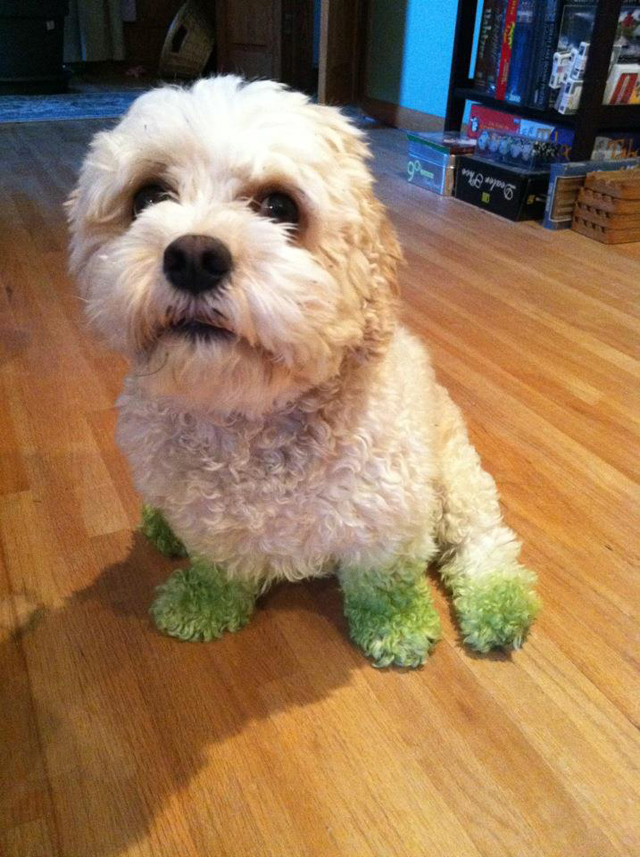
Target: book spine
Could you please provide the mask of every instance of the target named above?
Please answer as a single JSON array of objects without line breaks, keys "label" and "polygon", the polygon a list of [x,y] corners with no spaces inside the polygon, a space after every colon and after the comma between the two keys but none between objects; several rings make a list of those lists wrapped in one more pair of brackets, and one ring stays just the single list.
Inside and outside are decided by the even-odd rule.
[{"label": "book spine", "polygon": [[522,103],[527,93],[527,86],[532,58],[534,13],[536,5],[535,0],[519,0],[512,52],[510,70],[505,99],[510,102],[518,104]]},{"label": "book spine", "polygon": [[489,74],[489,50],[490,46],[489,42],[496,3],[495,0],[484,0],[478,40],[478,45],[474,75],[474,87],[481,90],[487,89]]},{"label": "book spine", "polygon": [[496,84],[499,68],[502,38],[502,28],[507,0],[494,0],[494,5],[488,42],[488,56],[487,91],[495,96]]},{"label": "book spine", "polygon": [[532,18],[530,52],[526,77],[523,90],[521,103],[529,107],[540,43],[541,18],[543,17],[546,0],[534,0]]},{"label": "book spine", "polygon": [[543,110],[547,108],[549,102],[550,90],[548,85],[553,61],[553,56],[556,49],[563,0],[542,0],[537,18],[533,60],[527,102],[528,106]]},{"label": "book spine", "polygon": [[511,61],[514,31],[515,29],[518,4],[518,0],[508,0],[505,11],[502,32],[502,39],[499,69],[496,84],[496,88],[495,97],[500,100],[504,100],[506,93],[509,75]]}]

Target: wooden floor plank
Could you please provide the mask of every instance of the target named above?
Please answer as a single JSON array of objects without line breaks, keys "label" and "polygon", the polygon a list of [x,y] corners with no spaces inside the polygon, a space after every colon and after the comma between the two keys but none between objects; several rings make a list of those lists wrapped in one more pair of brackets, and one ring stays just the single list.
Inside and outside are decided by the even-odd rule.
[{"label": "wooden floor plank", "polygon": [[21,631],[37,623],[43,607],[37,601],[37,591],[15,590],[10,586],[4,550],[0,550],[0,690],[2,701],[0,721],[0,853],[33,855],[58,854],[58,840],[51,792],[36,714],[37,708],[33,695]]},{"label": "wooden floor plank", "polygon": [[430,344],[437,373],[466,413],[471,437],[500,487],[506,518],[524,540],[524,560],[538,572],[545,609],[522,652],[476,658],[461,647],[447,598],[432,574],[434,600],[443,620],[444,638],[422,671],[373,671],[349,642],[338,587],[332,579],[276,588],[263,598],[248,628],[210,645],[180,644],[156,634],[147,615],[154,588],[175,568],[137,533],[138,501],[127,466],[114,443],[115,401],[126,366],[90,335],[66,267],[66,231],[61,207],[92,133],[106,124],[86,121],[0,126],[0,770],[0,853],[9,857],[285,857],[419,857],[431,853],[449,857],[625,857],[640,852],[639,609],[640,244],[609,248],[572,233],[550,233],[533,224],[512,224],[405,183],[406,140],[398,131],[370,126],[379,189],[406,247],[407,266],[402,271],[403,313],[416,333]]}]

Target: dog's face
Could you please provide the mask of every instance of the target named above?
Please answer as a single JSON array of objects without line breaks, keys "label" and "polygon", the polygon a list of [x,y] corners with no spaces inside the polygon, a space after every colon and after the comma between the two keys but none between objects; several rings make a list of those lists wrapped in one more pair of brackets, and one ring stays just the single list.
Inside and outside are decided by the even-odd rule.
[{"label": "dog's face", "polygon": [[178,396],[225,413],[263,414],[339,373],[348,354],[363,360],[385,347],[395,318],[393,294],[398,247],[381,205],[374,198],[361,135],[336,109],[310,104],[305,97],[270,82],[245,83],[234,76],[199,81],[190,91],[164,87],[141,96],[114,130],[96,135],[69,204],[72,239],[71,268],[80,281],[90,317],[114,347],[132,358],[135,372],[151,394]]}]

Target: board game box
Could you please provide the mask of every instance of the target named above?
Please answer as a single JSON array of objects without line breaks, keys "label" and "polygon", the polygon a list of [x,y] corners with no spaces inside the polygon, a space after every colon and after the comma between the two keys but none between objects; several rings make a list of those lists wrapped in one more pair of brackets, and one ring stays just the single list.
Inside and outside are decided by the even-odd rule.
[{"label": "board game box", "polygon": [[450,196],[453,190],[456,161],[459,154],[474,152],[476,140],[458,132],[407,132],[409,154],[407,164],[407,179],[410,183],[417,184],[441,195]]},{"label": "board game box", "polygon": [[454,194],[456,198],[499,215],[513,221],[542,219],[549,178],[549,170],[534,172],[491,162],[474,156],[459,156]]}]

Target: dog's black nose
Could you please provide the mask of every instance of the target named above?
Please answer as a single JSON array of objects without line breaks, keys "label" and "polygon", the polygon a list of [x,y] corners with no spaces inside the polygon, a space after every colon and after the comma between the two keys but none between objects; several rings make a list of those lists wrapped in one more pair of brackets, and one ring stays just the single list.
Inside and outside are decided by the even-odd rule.
[{"label": "dog's black nose", "polygon": [[171,242],[164,251],[163,272],[172,285],[181,290],[196,294],[213,289],[218,286],[231,269],[233,264],[231,254],[227,246],[219,240],[210,236],[186,234]]}]

